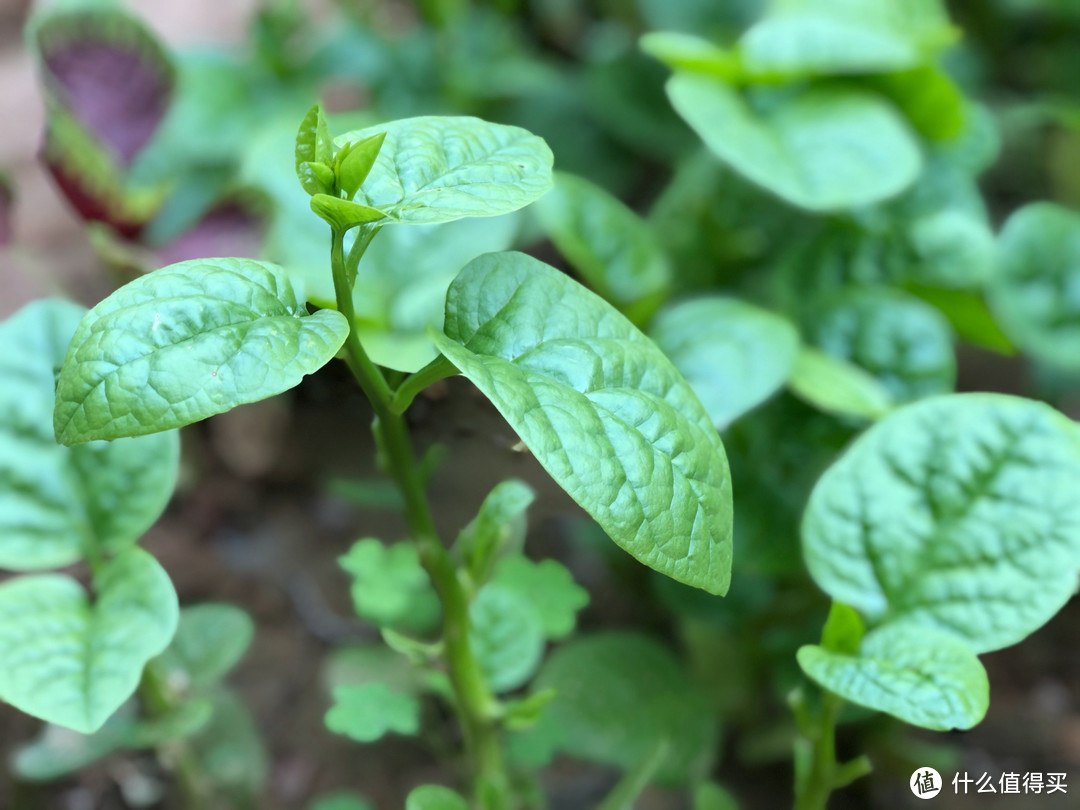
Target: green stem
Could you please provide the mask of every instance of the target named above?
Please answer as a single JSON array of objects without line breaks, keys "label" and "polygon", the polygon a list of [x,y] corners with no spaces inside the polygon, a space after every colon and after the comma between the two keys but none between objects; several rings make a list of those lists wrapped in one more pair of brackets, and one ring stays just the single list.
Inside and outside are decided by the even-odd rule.
[{"label": "green stem", "polygon": [[458,577],[453,561],[438,536],[407,426],[402,414],[393,410],[394,395],[381,371],[369,358],[354,330],[355,318],[350,280],[366,248],[377,229],[364,225],[346,261],[344,257],[342,232],[334,231],[331,255],[335,291],[339,310],[349,320],[350,332],[345,344],[347,363],[372,405],[375,415],[373,426],[377,444],[385,455],[389,470],[404,497],[406,519],[422,563],[432,582],[442,604],[444,655],[455,697],[455,701],[474,775],[476,803],[481,810],[507,810],[511,805],[498,725],[500,706],[487,685],[469,642],[469,598]]},{"label": "green stem", "polygon": [[389,408],[396,414],[403,414],[411,404],[417,395],[433,383],[459,373],[458,369],[448,360],[440,354],[436,359],[418,371],[408,376],[395,391]]},{"label": "green stem", "polygon": [[792,708],[795,713],[800,735],[796,748],[796,756],[804,756],[805,770],[796,781],[796,791],[795,810],[825,810],[832,792],[846,786],[856,779],[869,773],[872,765],[864,755],[841,765],[836,760],[835,734],[836,725],[844,705],[843,699],[827,690],[822,690],[820,702],[816,712],[812,713],[807,708],[804,694],[800,690],[791,698]]},{"label": "green stem", "polygon": [[[170,756],[182,797],[183,806],[192,810],[201,810],[207,803],[206,786],[201,774],[199,765],[186,741],[181,740],[175,743],[170,752]],[[169,697],[168,689],[153,666],[148,664],[144,669],[139,688],[139,697],[146,712],[153,717],[161,717],[176,709],[173,700]]]}]

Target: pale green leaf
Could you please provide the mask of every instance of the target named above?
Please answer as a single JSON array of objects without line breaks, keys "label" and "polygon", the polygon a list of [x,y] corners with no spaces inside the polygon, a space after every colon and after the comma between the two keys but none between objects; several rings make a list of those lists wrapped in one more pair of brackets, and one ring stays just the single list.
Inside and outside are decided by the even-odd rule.
[{"label": "pale green leaf", "polygon": [[832,356],[814,348],[803,346],[799,352],[792,375],[788,381],[789,388],[796,396],[822,411],[836,416],[866,419],[877,419],[887,413],[893,404],[888,391],[881,382],[869,373],[847,361]]},{"label": "pale green leaf", "polygon": [[124,747],[129,737],[134,721],[134,701],[123,706],[108,719],[101,728],[91,734],[83,734],[61,726],[46,724],[33,740],[19,747],[9,761],[13,772],[20,780],[35,781],[49,781],[75,773]]},{"label": "pale green leaf", "polygon": [[188,688],[205,689],[222,680],[242,659],[253,639],[255,627],[251,617],[241,609],[227,604],[208,603],[184,608],[181,612],[176,634],[171,644],[152,664],[161,670],[166,681],[173,684],[182,682]]},{"label": "pale green leaf", "polygon": [[406,810],[468,810],[468,804],[459,794],[445,787],[433,785],[425,785],[412,790],[406,800]]},{"label": "pale green leaf", "polygon": [[373,810],[372,805],[364,798],[356,794],[342,792],[321,796],[312,801],[308,806],[308,810]]},{"label": "pale green leaf", "polygon": [[529,485],[519,480],[512,479],[498,483],[485,498],[476,516],[462,531],[454,548],[466,563],[475,581],[483,583],[490,575],[491,569],[500,555],[520,553],[523,547],[526,533],[526,511],[535,499],[535,493]]},{"label": "pale green leaf", "polygon": [[686,382],[657,347],[606,302],[551,267],[520,253],[481,256],[464,269],[448,291],[444,336],[434,335],[438,348],[490,399],[553,478],[591,515],[618,545],[647,565],[678,580],[722,595],[730,580],[732,515],[730,478],[723,447],[709,417]]},{"label": "pale green leaf", "polygon": [[160,515],[172,494],[179,468],[179,437],[175,432],[113,442],[96,442],[69,449],[56,445],[52,423],[56,371],[62,363],[68,344],[85,310],[77,305],[58,300],[44,300],[30,304],[0,325],[0,375],[5,380],[0,390],[0,568],[23,571],[61,566],[76,562],[89,548],[114,554],[134,544]]},{"label": "pale green leaf", "polygon": [[810,338],[828,354],[850,362],[871,373],[885,388],[894,402],[901,403],[953,391],[956,379],[956,365],[951,328],[945,318],[931,306],[905,293],[887,288],[853,288],[833,297],[816,310],[815,321],[810,331]]},{"label": "pale green leaf", "polygon": [[668,306],[659,312],[650,325],[649,334],[685,377],[701,401],[717,428],[723,430],[739,417],[765,401],[783,386],[793,370],[800,343],[797,329],[784,318],[736,299],[716,296],[692,299]]},{"label": "pale green leaf", "polygon": [[550,559],[535,562],[521,555],[512,555],[503,558],[496,565],[491,581],[499,587],[512,591],[529,602],[539,615],[544,635],[551,640],[559,640],[569,635],[575,627],[577,613],[589,603],[589,593],[575,582],[570,571],[556,560]]},{"label": "pale green leaf", "polygon": [[416,546],[408,541],[385,545],[376,539],[366,538],[355,543],[346,555],[339,558],[339,565],[352,576],[351,595],[358,615],[380,627],[409,632],[423,633],[431,630],[438,624],[440,609],[438,598],[420,561]]},{"label": "pale green leaf", "polygon": [[939,49],[953,41],[956,36],[941,0],[782,0],[773,4],[769,14],[749,29],[738,42],[745,69],[752,74],[768,76],[806,76],[840,74],[892,73],[917,67],[932,58]]},{"label": "pale green leaf", "polygon": [[731,794],[725,789],[715,783],[704,782],[694,791],[693,810],[739,810],[739,805]]},{"label": "pale green leaf", "polygon": [[853,703],[890,714],[910,724],[939,731],[971,728],[984,717],[989,705],[989,684],[985,669],[964,641],[949,633],[924,627],[886,625],[866,635],[857,654],[830,651],[821,646],[807,645],[798,650],[798,661],[804,672],[821,686]]},{"label": "pale green leaf", "polygon": [[821,635],[821,647],[831,653],[846,654],[856,654],[865,635],[865,626],[857,611],[849,606],[833,602]]},{"label": "pale green leaf", "polygon": [[264,399],[298,385],[302,377],[319,369],[333,357],[347,336],[348,324],[339,313],[323,310],[309,316],[280,266],[245,259],[207,259],[182,262],[146,275],[124,286],[89,311],[75,333],[60,373],[54,422],[57,438],[66,444],[152,433],[189,424],[245,403]]},{"label": "pale green leaf", "polygon": [[360,141],[385,131],[385,142],[355,201],[383,211],[390,221],[415,224],[433,224],[468,217],[487,217],[509,213],[532,203],[550,188],[553,156],[543,140],[522,129],[467,117],[431,117],[403,119],[340,135],[335,141],[338,145]]},{"label": "pale green leaf", "polygon": [[570,641],[553,652],[530,688],[534,693],[553,688],[557,695],[544,709],[534,729],[516,736],[513,747],[537,743],[538,749],[530,753],[542,760],[556,752],[629,770],[644,760],[665,739],[670,747],[656,777],[664,783],[682,783],[706,772],[712,760],[717,740],[715,721],[707,699],[694,685],[670,651],[649,637],[616,631]]},{"label": "pale green leaf", "polygon": [[198,771],[217,793],[233,797],[239,806],[257,806],[256,797],[261,796],[268,774],[268,758],[259,732],[251,713],[243,702],[230,692],[219,690],[213,696],[213,713],[210,724],[189,741],[190,748],[195,755]]},{"label": "pale green leaf", "polygon": [[62,575],[35,575],[16,578],[0,585],[0,698],[32,716],[84,733],[94,732],[130,697],[138,685],[145,664],[168,645],[176,629],[178,618],[177,598],[167,574],[150,555],[139,549],[129,549],[108,562],[94,579],[95,598],[92,603],[76,580]]},{"label": "pale green leaf", "polygon": [[1003,330],[1015,344],[1036,357],[1060,368],[1071,370],[1080,369],[1080,214],[1051,203],[1034,203],[1018,210],[1007,221],[1000,237],[998,267],[989,284],[989,302]]},{"label": "pale green leaf", "polygon": [[311,197],[310,204],[311,209],[315,214],[335,228],[344,231],[359,225],[371,223],[384,219],[385,215],[380,210],[335,196],[322,193],[317,193]]},{"label": "pale green leaf", "polygon": [[330,731],[347,736],[356,741],[366,743],[373,742],[391,732],[404,735],[415,735],[419,730],[420,704],[415,696],[399,692],[382,682],[356,686],[341,686],[334,689],[334,704],[325,717],[326,726]]},{"label": "pale green leaf", "polygon": [[980,653],[1012,645],[1044,625],[1075,592],[1080,565],[1080,434],[1072,422],[1044,404],[1005,395],[967,394],[933,398],[898,409],[862,435],[820,479],[811,496],[802,525],[804,558],[814,579],[833,599],[855,607],[871,624],[884,621],[949,630]]},{"label": "pale green leaf", "polygon": [[800,89],[756,89],[749,97],[717,79],[699,74],[679,73],[670,79],[666,89],[673,105],[714,154],[746,178],[795,205],[815,211],[838,210],[877,202],[897,195],[916,180],[923,164],[918,145],[905,122],[888,102],[871,92],[840,86],[816,85]]},{"label": "pale green leaf", "polygon": [[704,73],[730,80],[738,79],[744,72],[738,55],[708,40],[692,34],[673,31],[654,31],[642,36],[639,43],[643,52],[673,69]]},{"label": "pale green leaf", "polygon": [[643,322],[662,301],[671,285],[673,272],[657,238],[641,217],[602,188],[581,177],[561,172],[555,174],[555,186],[538,204],[536,210],[540,222],[549,238],[587,284],[635,322]]},{"label": "pale green leaf", "polygon": [[488,584],[481,589],[469,607],[470,631],[470,643],[489,687],[496,692],[510,691],[524,685],[532,676],[540,664],[545,646],[544,628],[540,613],[530,600],[516,591],[497,584]]},{"label": "pale green leaf", "polygon": [[385,132],[380,132],[353,143],[342,149],[338,156],[336,171],[338,185],[346,198],[351,200],[362,185],[370,172],[385,139]]}]

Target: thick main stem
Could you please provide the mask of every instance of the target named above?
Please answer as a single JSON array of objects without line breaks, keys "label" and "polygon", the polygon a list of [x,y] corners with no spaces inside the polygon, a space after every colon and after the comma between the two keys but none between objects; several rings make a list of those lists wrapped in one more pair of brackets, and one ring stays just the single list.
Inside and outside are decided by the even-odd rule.
[{"label": "thick main stem", "polygon": [[404,498],[406,519],[422,563],[440,599],[443,613],[443,640],[445,660],[454,692],[456,705],[475,779],[475,797],[480,810],[506,810],[510,807],[509,788],[504,766],[497,724],[498,703],[488,688],[469,642],[469,599],[458,577],[452,560],[438,536],[406,422],[391,406],[393,394],[381,371],[368,357],[356,333],[351,283],[357,265],[375,231],[366,227],[361,230],[347,260],[344,256],[343,233],[334,231],[331,256],[338,310],[349,320],[350,332],[345,344],[347,363],[375,411],[373,430],[388,467]]}]

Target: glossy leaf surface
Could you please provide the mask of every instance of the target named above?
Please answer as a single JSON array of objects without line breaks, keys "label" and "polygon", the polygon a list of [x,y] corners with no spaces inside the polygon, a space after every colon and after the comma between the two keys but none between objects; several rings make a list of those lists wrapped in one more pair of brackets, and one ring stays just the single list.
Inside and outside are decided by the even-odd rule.
[{"label": "glossy leaf surface", "polygon": [[721,595],[728,589],[731,561],[731,487],[726,455],[710,419],[686,382],[656,346],[603,300],[549,266],[519,253],[485,255],[469,264],[449,288],[444,335],[434,336],[439,349],[490,399],[553,478],[599,523],[615,542],[645,564],[680,581]]}]

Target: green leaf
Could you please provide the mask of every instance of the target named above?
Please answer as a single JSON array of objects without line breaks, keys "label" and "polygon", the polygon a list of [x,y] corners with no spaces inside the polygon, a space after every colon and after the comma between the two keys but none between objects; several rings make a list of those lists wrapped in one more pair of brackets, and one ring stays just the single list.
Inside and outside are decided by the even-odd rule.
[{"label": "green leaf", "polygon": [[705,782],[694,791],[693,810],[739,810],[738,804],[732,795],[726,790],[715,783]]},{"label": "green leaf", "polygon": [[997,324],[981,294],[958,290],[945,290],[917,285],[907,285],[907,291],[932,305],[941,312],[961,339],[977,346],[1006,355],[1016,355],[1016,349]]},{"label": "green leaf", "polygon": [[510,691],[524,685],[532,676],[540,665],[545,646],[544,628],[540,613],[529,599],[517,592],[498,584],[488,584],[481,589],[469,607],[470,631],[470,642],[489,687],[496,692]]},{"label": "green leaf", "polygon": [[433,785],[425,785],[412,790],[406,800],[406,810],[468,810],[468,804],[459,794],[445,787]]},{"label": "green leaf", "polygon": [[797,659],[804,672],[820,685],[851,702],[892,715],[910,724],[934,730],[970,729],[984,717],[989,705],[989,683],[985,669],[964,641],[949,633],[924,627],[886,625],[868,634],[857,654],[830,651],[823,647],[810,645],[799,648]]},{"label": "green leaf", "polygon": [[407,658],[381,643],[338,647],[328,653],[324,680],[329,691],[344,685],[362,685],[379,682],[393,685],[399,691],[416,694],[425,689],[424,674],[412,665]]},{"label": "green leaf", "polygon": [[853,288],[833,297],[817,310],[810,337],[821,348],[830,355],[850,362],[869,372],[879,381],[894,402],[901,403],[953,391],[956,379],[956,364],[951,329],[944,317],[931,306],[902,292],[886,288]]},{"label": "green leaf", "polygon": [[182,702],[165,714],[134,723],[125,742],[128,747],[138,749],[153,749],[171,742],[190,738],[207,728],[212,720],[214,709],[213,702],[207,698],[201,697]]},{"label": "green leaf", "polygon": [[1023,207],[1008,219],[1000,236],[997,272],[991,276],[989,287],[989,303],[1004,332],[1018,347],[1059,368],[1070,370],[1080,369],[1080,313],[1075,304],[1075,291],[1080,285],[1080,214],[1051,203],[1035,203]]},{"label": "green leaf", "polygon": [[334,704],[325,717],[326,726],[330,731],[347,736],[356,741],[366,743],[373,742],[391,732],[404,735],[414,735],[419,731],[420,705],[415,696],[399,692],[381,682],[357,686],[343,686],[333,689]]},{"label": "green leaf", "polygon": [[718,429],[723,430],[738,418],[766,400],[784,385],[793,370],[800,343],[797,330],[785,318],[736,299],[716,296],[691,299],[666,307],[657,314],[650,325],[649,334],[691,385]]},{"label": "green leaf", "polygon": [[892,399],[883,384],[870,374],[857,366],[813,348],[804,346],[800,350],[788,386],[792,393],[821,411],[837,416],[864,419],[878,419],[887,413],[892,405]]},{"label": "green leaf", "polygon": [[831,653],[853,655],[857,653],[865,634],[865,626],[857,611],[846,605],[834,602],[831,606],[822,634],[821,647]]},{"label": "green leaf", "polygon": [[346,555],[339,558],[339,564],[353,579],[351,590],[354,606],[359,616],[381,627],[407,632],[424,633],[436,627],[439,621],[440,609],[438,598],[422,565],[415,545],[406,541],[386,546],[376,539],[366,538],[355,543]]},{"label": "green leaf", "polygon": [[657,31],[644,34],[638,43],[643,52],[673,69],[704,73],[733,81],[743,77],[743,68],[738,55],[708,40],[692,34],[672,31]]},{"label": "green leaf", "polygon": [[670,749],[656,776],[664,783],[681,783],[706,772],[712,760],[717,740],[715,721],[707,698],[697,689],[669,650],[651,638],[629,633],[611,632],[573,640],[554,650],[530,688],[535,693],[554,688],[556,696],[543,711],[535,728],[512,738],[511,746],[520,750],[523,744],[537,746],[532,755],[542,760],[556,752],[629,770],[645,759],[661,741],[667,740]]},{"label": "green leaf", "polygon": [[556,247],[589,286],[637,323],[645,322],[667,294],[674,274],[657,238],[638,215],[602,188],[581,177],[556,172],[554,188],[538,203],[536,211],[543,228]]},{"label": "green leaf", "polygon": [[65,444],[152,433],[189,424],[245,403],[261,400],[293,387],[330,360],[345,341],[349,325],[339,313],[324,310],[308,316],[281,267],[245,259],[208,259],[182,262],[140,277],[109,296],[86,314],[72,340],[58,382],[54,425],[58,440]]},{"label": "green leaf", "polygon": [[353,793],[341,792],[317,797],[308,806],[308,810],[373,810],[373,806],[363,797]]},{"label": "green leaf", "polygon": [[95,732],[134,693],[146,662],[166,648],[176,629],[178,618],[177,597],[168,576],[152,556],[139,549],[129,549],[108,562],[94,579],[95,602],[91,603],[77,581],[64,575],[38,575],[15,578],[0,585],[0,698],[26,713],[85,734]]},{"label": "green leaf", "polygon": [[487,217],[510,213],[535,201],[550,188],[553,156],[543,140],[520,128],[495,124],[469,117],[423,117],[398,120],[338,136],[336,144],[356,143],[385,131],[385,141],[360,191],[355,196],[356,202],[381,210],[390,221],[414,224],[433,224],[468,217]]},{"label": "green leaf", "polygon": [[860,437],[820,479],[811,496],[802,525],[803,553],[813,578],[833,599],[855,607],[872,625],[884,621],[949,630],[979,653],[1016,644],[1048,621],[1075,592],[1080,560],[1080,435],[1072,422],[1042,403],[1002,395],[968,394],[935,398],[899,408]]},{"label": "green leaf", "polygon": [[666,739],[661,739],[644,759],[628,771],[611,790],[601,803],[597,806],[597,810],[632,810],[643,792],[654,779],[657,771],[666,758],[669,745]]},{"label": "green leaf", "polygon": [[526,529],[526,511],[535,499],[535,493],[529,485],[519,480],[511,479],[497,484],[483,501],[477,515],[462,531],[455,546],[455,551],[464,560],[475,582],[482,583],[489,578],[493,566],[502,554],[520,552],[524,544]]},{"label": "green leaf", "polygon": [[347,198],[351,200],[365,181],[373,166],[385,139],[385,132],[381,132],[356,142],[341,150],[346,156],[338,155],[339,163],[335,172],[338,185]]},{"label": "green leaf", "polygon": [[732,87],[712,77],[679,72],[668,81],[667,92],[675,108],[715,155],[748,179],[797,206],[816,211],[831,211],[869,204],[895,196],[914,183],[923,165],[919,149],[906,124],[889,103],[869,92],[842,86],[818,85],[797,89],[759,89],[745,97]]},{"label": "green leaf", "polygon": [[223,679],[242,659],[253,639],[254,623],[248,614],[239,608],[227,604],[208,603],[185,608],[181,612],[177,632],[170,645],[152,664],[162,671],[166,682],[172,684],[183,683],[186,687],[201,690],[214,685]]},{"label": "green leaf", "polygon": [[61,726],[46,724],[35,739],[17,749],[11,759],[12,772],[21,780],[37,782],[51,781],[75,773],[124,747],[129,736],[134,720],[134,702],[126,705],[112,715],[99,730],[91,734],[83,734]]},{"label": "green leaf", "polygon": [[946,71],[935,65],[925,65],[914,69],[875,77],[873,84],[893,100],[917,130],[928,138],[939,141],[948,141],[956,138],[964,132],[967,124],[968,106],[962,92]]},{"label": "green leaf", "polygon": [[334,193],[333,173],[329,166],[333,160],[333,144],[321,105],[315,104],[307,113],[301,123],[295,139],[295,163],[296,173],[305,191],[312,195],[323,193]]},{"label": "green leaf", "polygon": [[310,202],[311,210],[317,215],[336,229],[347,230],[359,225],[375,222],[385,218],[385,214],[378,209],[363,205],[331,195],[319,193],[312,196]]},{"label": "green leaf", "polygon": [[520,253],[481,256],[465,267],[448,292],[444,335],[433,335],[439,350],[490,399],[553,478],[591,515],[618,545],[647,565],[682,582],[722,595],[730,580],[732,516],[730,478],[723,447],[709,417],[686,382],[657,347],[606,302],[551,267]]},{"label": "green leaf", "polygon": [[213,697],[213,714],[210,724],[201,732],[190,740],[189,744],[196,757],[198,771],[216,792],[232,797],[240,798],[239,806],[256,806],[254,799],[262,794],[268,771],[267,755],[257,727],[246,705],[230,692],[218,690]]},{"label": "green leaf", "polygon": [[816,0],[783,0],[772,5],[770,13],[748,30],[739,41],[739,49],[746,71],[758,76],[781,77],[852,74],[892,73],[917,67],[932,58],[936,52],[957,38],[941,0]]},{"label": "green leaf", "polygon": [[561,640],[572,633],[576,623],[576,614],[589,603],[589,593],[575,582],[569,570],[555,560],[549,559],[535,562],[521,555],[503,557],[496,566],[491,580],[495,585],[515,593],[529,602],[538,614],[544,635],[551,640]]},{"label": "green leaf", "polygon": [[133,545],[161,514],[171,496],[179,468],[179,435],[172,433],[108,443],[98,442],[67,449],[56,444],[50,415],[54,404],[55,376],[72,335],[86,310],[63,300],[47,299],[28,305],[0,325],[0,376],[5,381],[0,390],[0,439],[0,568],[25,571],[68,565],[80,559],[86,550],[115,554]]}]

